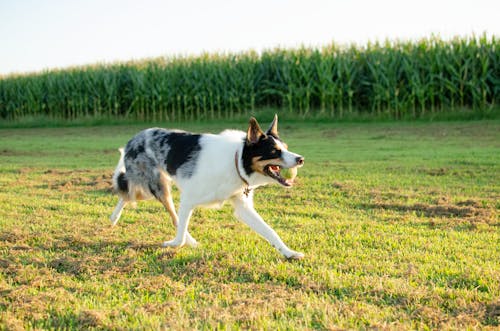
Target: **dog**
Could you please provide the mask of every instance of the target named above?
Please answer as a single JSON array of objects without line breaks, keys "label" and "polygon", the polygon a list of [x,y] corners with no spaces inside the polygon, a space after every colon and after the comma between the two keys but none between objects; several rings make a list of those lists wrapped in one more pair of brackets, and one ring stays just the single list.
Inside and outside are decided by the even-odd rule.
[{"label": "dog", "polygon": [[[136,201],[155,198],[161,202],[169,214],[177,231],[174,239],[163,243],[163,247],[197,246],[197,241],[188,233],[188,225],[193,209],[198,206],[219,207],[226,201],[230,201],[238,218],[263,237],[287,259],[302,259],[304,254],[290,249],[254,209],[253,202],[254,190],[259,186],[276,183],[284,187],[291,187],[294,181],[285,179],[280,173],[281,169],[295,169],[304,165],[304,156],[288,151],[287,145],[278,136],[278,118],[276,114],[269,128],[265,133],[261,128],[255,118],[250,119],[247,132],[232,130],[226,130],[217,135],[211,134],[197,134],[183,131],[158,128],[151,128],[140,132],[127,143],[125,148],[120,150],[121,156],[113,176],[113,186],[120,199],[111,216],[112,226],[116,225],[125,206]],[[181,193],[178,214],[176,213],[171,193],[172,182],[178,187]]]}]

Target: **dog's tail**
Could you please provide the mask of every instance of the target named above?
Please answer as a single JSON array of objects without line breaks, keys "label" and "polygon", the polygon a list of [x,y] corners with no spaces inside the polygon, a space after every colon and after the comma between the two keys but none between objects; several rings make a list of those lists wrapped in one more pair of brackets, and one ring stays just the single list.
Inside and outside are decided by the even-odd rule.
[{"label": "dog's tail", "polygon": [[126,170],[124,162],[124,148],[120,148],[119,150],[121,155],[113,175],[113,185],[114,191],[122,195],[124,195],[128,194],[128,181],[126,177]]}]

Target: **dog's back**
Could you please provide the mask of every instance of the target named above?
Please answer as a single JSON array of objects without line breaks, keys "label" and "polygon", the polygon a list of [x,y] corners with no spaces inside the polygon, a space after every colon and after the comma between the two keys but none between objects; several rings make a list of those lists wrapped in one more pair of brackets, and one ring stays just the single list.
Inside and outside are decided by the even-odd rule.
[{"label": "dog's back", "polygon": [[190,177],[196,165],[197,157],[201,147],[199,143],[201,135],[181,131],[152,128],[140,132],[129,141],[124,149],[113,178],[115,190],[122,195],[127,195],[130,200],[149,198],[153,196],[157,197],[162,189],[160,185],[160,178],[162,174],[171,177]]},{"label": "dog's back", "polygon": [[[227,130],[219,135],[207,134],[196,134],[183,131],[152,128],[140,132],[128,142],[125,148],[120,150],[122,154],[114,173],[113,180],[115,191],[131,200],[139,199],[158,198],[163,188],[161,184],[162,180],[174,181],[180,187],[188,185],[192,177],[197,177],[193,185],[204,186],[215,180],[214,185],[221,186],[234,166],[234,154],[242,146],[245,135],[242,131]],[[239,178],[233,178],[235,182]]]}]

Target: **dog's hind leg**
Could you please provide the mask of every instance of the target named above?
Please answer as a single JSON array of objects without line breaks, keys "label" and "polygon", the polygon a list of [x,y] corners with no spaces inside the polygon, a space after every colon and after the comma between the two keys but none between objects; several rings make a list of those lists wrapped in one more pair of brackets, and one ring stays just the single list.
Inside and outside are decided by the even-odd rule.
[{"label": "dog's hind leg", "polygon": [[123,209],[127,203],[123,198],[120,198],[120,199],[113,212],[110,218],[111,220],[112,226],[116,225],[120,217],[123,210]]},{"label": "dog's hind leg", "polygon": [[[171,217],[173,223],[176,228],[178,227],[178,217],[175,211],[175,209],[173,201],[171,195],[167,195],[169,196],[165,196],[160,200],[167,210]],[[186,230],[186,234],[185,243],[189,246],[194,247],[198,247],[198,243]]]},{"label": "dog's hind leg", "polygon": [[173,240],[164,242],[162,247],[180,247],[187,243],[188,233],[187,229],[188,229],[189,220],[192,214],[193,209],[192,206],[182,202],[183,200],[181,196],[181,202],[179,210],[179,220],[177,228],[177,232],[175,237]]},{"label": "dog's hind leg", "polygon": [[[158,200],[162,203],[169,214],[172,220],[174,227],[177,228],[178,226],[178,217],[175,210],[175,206],[172,198],[171,191],[171,181],[167,179],[165,174],[163,172],[160,176],[161,178],[162,194]],[[189,246],[194,247],[198,246],[197,242],[187,231],[185,243]]]},{"label": "dog's hind leg", "polygon": [[172,198],[171,191],[171,186],[170,182],[166,179],[162,179],[161,182],[162,189],[162,193],[160,197],[158,199],[163,205],[169,214],[172,220],[174,227],[177,227],[178,221],[178,217],[175,210],[175,206]]}]

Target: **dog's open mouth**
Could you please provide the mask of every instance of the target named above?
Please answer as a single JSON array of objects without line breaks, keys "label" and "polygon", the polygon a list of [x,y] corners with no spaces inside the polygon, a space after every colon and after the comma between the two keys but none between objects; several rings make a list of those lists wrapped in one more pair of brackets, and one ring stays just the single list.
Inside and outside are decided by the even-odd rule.
[{"label": "dog's open mouth", "polygon": [[270,177],[274,179],[283,186],[288,187],[292,186],[293,182],[293,180],[289,179],[285,179],[281,174],[281,166],[277,165],[268,165],[264,168],[264,172]]}]

